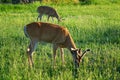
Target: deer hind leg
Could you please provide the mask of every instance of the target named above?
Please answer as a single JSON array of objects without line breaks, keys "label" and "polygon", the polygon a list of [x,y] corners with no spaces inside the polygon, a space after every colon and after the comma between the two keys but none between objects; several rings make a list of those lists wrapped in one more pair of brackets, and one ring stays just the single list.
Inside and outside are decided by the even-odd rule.
[{"label": "deer hind leg", "polygon": [[30,67],[34,66],[33,65],[32,55],[34,50],[37,43],[36,41],[31,41],[29,46],[27,50],[28,60]]},{"label": "deer hind leg", "polygon": [[40,16],[40,22],[42,19],[42,13]]},{"label": "deer hind leg", "polygon": [[60,48],[61,56],[62,62],[63,67],[64,65],[64,53],[63,48]]},{"label": "deer hind leg", "polygon": [[56,51],[58,47],[55,43],[53,46],[53,66],[55,69],[56,61]]},{"label": "deer hind leg", "polygon": [[38,15],[37,20],[38,22],[38,20],[40,16],[41,15]]},{"label": "deer hind leg", "polygon": [[37,22],[39,17],[41,22],[42,17],[42,14],[39,14],[37,18]]}]

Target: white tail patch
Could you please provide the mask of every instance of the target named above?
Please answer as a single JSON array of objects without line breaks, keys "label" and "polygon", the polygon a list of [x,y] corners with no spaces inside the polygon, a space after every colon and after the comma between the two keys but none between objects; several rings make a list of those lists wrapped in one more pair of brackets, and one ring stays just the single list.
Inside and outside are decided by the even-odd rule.
[{"label": "white tail patch", "polygon": [[27,50],[29,53],[30,49],[30,48],[28,48]]}]

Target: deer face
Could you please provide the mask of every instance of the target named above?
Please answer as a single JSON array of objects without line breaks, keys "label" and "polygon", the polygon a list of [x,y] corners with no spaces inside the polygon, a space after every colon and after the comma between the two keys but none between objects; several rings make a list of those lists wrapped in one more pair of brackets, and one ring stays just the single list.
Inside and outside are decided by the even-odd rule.
[{"label": "deer face", "polygon": [[73,60],[75,65],[75,67],[79,67],[79,64],[81,60],[81,57],[82,53],[81,49],[75,49],[71,48],[71,52],[73,56]]}]

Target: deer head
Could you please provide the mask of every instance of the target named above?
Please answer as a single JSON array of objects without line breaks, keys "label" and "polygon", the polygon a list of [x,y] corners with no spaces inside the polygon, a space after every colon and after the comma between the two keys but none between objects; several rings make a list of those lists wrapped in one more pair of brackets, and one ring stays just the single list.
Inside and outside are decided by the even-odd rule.
[{"label": "deer head", "polygon": [[82,59],[87,52],[91,50],[89,49],[88,49],[83,52],[82,51],[81,49],[77,49],[71,48],[71,52],[73,56],[73,60],[76,68],[80,66],[79,65]]}]

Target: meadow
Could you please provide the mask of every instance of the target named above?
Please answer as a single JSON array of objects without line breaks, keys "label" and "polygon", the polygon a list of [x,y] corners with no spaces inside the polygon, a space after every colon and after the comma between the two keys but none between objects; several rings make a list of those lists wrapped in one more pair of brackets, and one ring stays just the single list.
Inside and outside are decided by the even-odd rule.
[{"label": "meadow", "polygon": [[[58,12],[61,17],[65,19],[61,22],[59,24],[55,18],[54,21],[51,20],[48,22],[61,25],[62,26],[67,27],[70,32],[74,40],[77,47],[82,49],[84,50],[88,48],[92,51],[85,56],[80,64],[79,70],[79,74],[78,78],[75,79],[77,80],[120,80],[120,8],[119,4],[99,5],[62,5],[48,4],[46,5],[51,6],[55,8]],[[0,80],[75,80],[74,76],[72,75],[73,71],[73,63],[71,54],[66,48],[64,52],[65,58],[65,66],[62,66],[62,61],[60,57],[59,50],[57,52],[56,69],[53,69],[52,62],[52,45],[48,43],[39,43],[38,47],[36,49],[35,53],[33,54],[33,58],[35,66],[31,69],[29,68],[26,54],[26,50],[29,43],[29,39],[25,37],[23,30],[23,27],[27,24],[36,21],[37,19],[38,13],[37,15],[36,8],[40,5],[44,5],[46,4],[35,3],[33,4],[20,4],[16,5],[8,4],[0,4]],[[47,17],[43,15],[43,22],[47,22]]]}]

